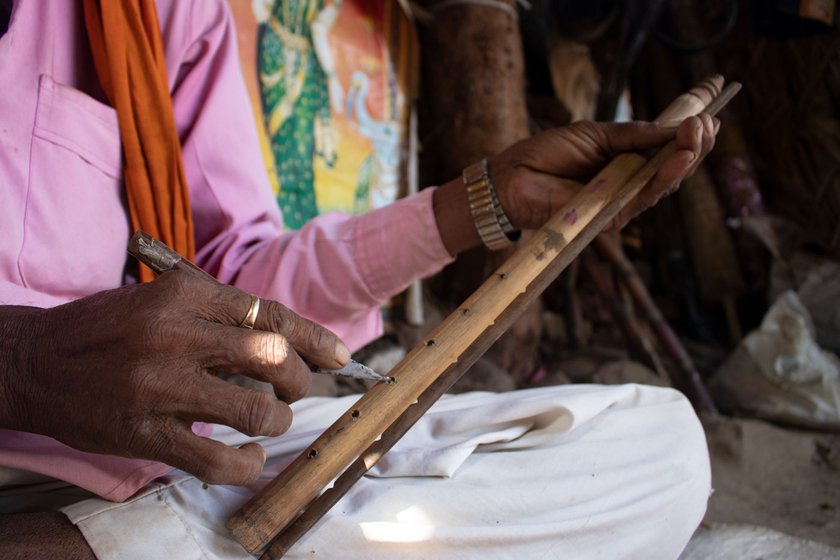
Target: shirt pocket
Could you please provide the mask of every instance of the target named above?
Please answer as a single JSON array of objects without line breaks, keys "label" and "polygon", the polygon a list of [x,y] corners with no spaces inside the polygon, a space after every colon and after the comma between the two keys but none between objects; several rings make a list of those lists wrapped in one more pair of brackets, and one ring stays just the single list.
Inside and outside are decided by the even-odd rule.
[{"label": "shirt pocket", "polygon": [[73,88],[55,82],[48,75],[41,75],[39,83],[37,106],[32,140],[28,194],[25,213],[23,248],[19,263],[24,281],[29,287],[58,296],[76,298],[104,289],[116,287],[122,283],[130,227],[123,186],[121,145],[116,110]]}]

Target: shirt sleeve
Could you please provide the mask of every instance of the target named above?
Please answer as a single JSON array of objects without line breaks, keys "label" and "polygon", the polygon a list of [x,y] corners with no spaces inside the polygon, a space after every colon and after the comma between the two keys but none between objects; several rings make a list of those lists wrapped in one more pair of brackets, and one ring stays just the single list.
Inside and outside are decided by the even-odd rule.
[{"label": "shirt sleeve", "polygon": [[433,188],[363,216],[351,217],[335,213],[317,217],[297,232],[283,232],[282,219],[270,187],[261,156],[254,120],[239,66],[234,25],[224,0],[193,2],[188,18],[167,18],[189,28],[165,28],[167,54],[176,123],[181,135],[185,170],[190,189],[196,235],[197,263],[222,281],[258,295],[275,300],[334,331],[354,350],[381,334],[380,305],[416,279],[433,274],[452,259],[443,246],[432,211]]}]

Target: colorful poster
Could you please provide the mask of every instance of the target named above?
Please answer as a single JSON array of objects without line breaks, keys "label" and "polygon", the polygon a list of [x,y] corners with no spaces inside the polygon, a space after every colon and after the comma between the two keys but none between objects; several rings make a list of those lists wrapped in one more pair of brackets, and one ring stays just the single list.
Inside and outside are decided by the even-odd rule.
[{"label": "colorful poster", "polygon": [[234,16],[243,71],[258,127],[264,160],[287,228],[297,229],[315,215],[331,211],[361,213],[388,204],[403,193],[409,105],[407,93],[413,87],[414,57],[413,27],[395,0],[229,0]]}]

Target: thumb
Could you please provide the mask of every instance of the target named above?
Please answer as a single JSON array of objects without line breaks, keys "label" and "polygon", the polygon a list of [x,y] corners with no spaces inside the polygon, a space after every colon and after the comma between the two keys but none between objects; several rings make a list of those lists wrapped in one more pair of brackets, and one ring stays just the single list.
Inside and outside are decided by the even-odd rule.
[{"label": "thumb", "polygon": [[602,149],[608,153],[613,154],[631,151],[645,150],[659,146],[675,138],[677,128],[663,127],[657,123],[644,121],[634,121],[622,123],[599,123],[602,136],[596,140]]},{"label": "thumb", "polygon": [[582,179],[587,178],[617,153],[650,149],[666,142],[675,136],[676,129],[661,126],[651,122],[638,121],[623,123],[606,123],[587,121],[580,121],[567,126],[544,131],[531,138],[516,145],[525,165],[541,172],[569,178]]}]

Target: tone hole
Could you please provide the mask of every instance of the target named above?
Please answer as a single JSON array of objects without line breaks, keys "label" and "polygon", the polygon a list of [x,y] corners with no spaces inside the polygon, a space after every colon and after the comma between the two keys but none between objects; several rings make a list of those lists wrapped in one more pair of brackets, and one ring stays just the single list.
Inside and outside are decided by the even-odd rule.
[{"label": "tone hole", "polygon": [[435,340],[433,339],[429,339],[431,340],[426,341],[426,346],[429,347],[434,346],[435,344]]},{"label": "tone hole", "polygon": [[357,420],[360,417],[361,413],[359,410],[354,410],[351,412],[351,416],[353,420]]},{"label": "tone hole", "polygon": [[507,274],[505,273],[501,273],[498,275],[501,280],[505,280],[507,278]]},{"label": "tone hole", "polygon": [[317,457],[318,453],[317,449],[311,449],[308,454],[308,458],[311,459],[313,459]]}]

